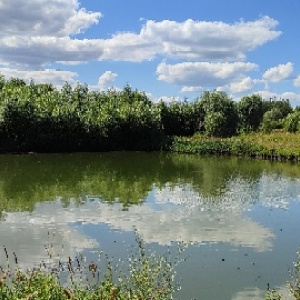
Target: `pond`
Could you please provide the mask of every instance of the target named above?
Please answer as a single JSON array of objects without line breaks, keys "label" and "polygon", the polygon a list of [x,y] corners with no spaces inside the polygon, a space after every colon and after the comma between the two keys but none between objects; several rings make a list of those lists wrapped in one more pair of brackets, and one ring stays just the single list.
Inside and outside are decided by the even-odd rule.
[{"label": "pond", "polygon": [[[286,281],[290,279],[290,271],[300,245],[300,165],[285,163],[249,160],[240,158],[212,157],[158,153],[128,152],[114,152],[110,153],[8,155],[0,155],[0,244],[6,247],[11,260],[13,251],[17,254],[19,265],[23,268],[31,268],[42,261],[59,259],[63,260],[81,253],[89,259],[93,259],[100,250],[115,258],[125,258],[128,245],[134,244],[134,228],[147,244],[160,253],[177,247],[177,242],[183,242],[189,245],[183,254],[185,259],[177,265],[177,278],[182,288],[174,294],[174,299],[264,299],[268,284],[272,287],[284,289]],[[0,248],[0,265],[5,265],[6,260],[5,253]]]}]

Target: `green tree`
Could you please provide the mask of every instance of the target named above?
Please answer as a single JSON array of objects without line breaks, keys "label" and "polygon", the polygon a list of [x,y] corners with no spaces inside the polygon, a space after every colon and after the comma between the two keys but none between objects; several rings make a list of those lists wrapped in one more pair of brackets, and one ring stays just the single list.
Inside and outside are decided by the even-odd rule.
[{"label": "green tree", "polygon": [[274,108],[264,113],[262,122],[261,126],[261,130],[267,133],[269,133],[273,130],[282,128],[282,120],[284,116],[283,115],[282,111],[278,108]]},{"label": "green tree", "polygon": [[238,125],[238,114],[236,106],[234,102],[229,97],[225,92],[220,92],[216,91],[210,92],[206,91],[208,92],[204,92],[201,98],[202,103],[205,114],[204,123],[205,133],[211,136],[224,137],[228,137],[236,134]]},{"label": "green tree", "polygon": [[22,87],[26,86],[26,82],[24,80],[17,78],[11,78],[7,81],[6,85],[13,87]]},{"label": "green tree", "polygon": [[290,103],[288,99],[284,99],[276,100],[270,99],[270,101],[263,101],[263,109],[264,113],[271,110],[276,108],[277,109],[281,111],[283,117],[287,116],[287,115],[293,111],[293,110]]},{"label": "green tree", "polygon": [[283,126],[286,131],[294,133],[300,130],[300,111],[297,110],[287,115],[286,117],[283,121]]},{"label": "green tree", "polygon": [[4,74],[3,76],[0,72],[0,92],[5,84],[5,79]]},{"label": "green tree", "polygon": [[240,126],[240,130],[246,132],[256,131],[259,127],[262,121],[264,112],[263,109],[263,103],[262,98],[258,95],[253,95],[251,96],[246,96],[241,99],[237,104],[237,107],[239,116]]},{"label": "green tree", "polygon": [[204,122],[205,130],[205,131],[208,136],[223,137],[224,135],[224,128],[226,128],[227,124],[227,119],[224,113],[222,112],[208,112],[206,115]]}]

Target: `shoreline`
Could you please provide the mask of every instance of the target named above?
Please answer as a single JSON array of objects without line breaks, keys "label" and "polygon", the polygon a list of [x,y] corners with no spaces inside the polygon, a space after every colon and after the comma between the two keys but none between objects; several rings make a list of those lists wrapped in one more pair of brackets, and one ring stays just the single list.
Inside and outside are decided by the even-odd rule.
[{"label": "shoreline", "polygon": [[259,132],[239,135],[228,138],[219,138],[209,137],[200,134],[196,134],[190,137],[182,137],[178,136],[168,137],[166,142],[161,145],[160,149],[151,149],[147,150],[135,149],[126,150],[109,148],[109,150],[103,149],[80,150],[75,147],[73,151],[25,151],[20,150],[16,151],[0,151],[0,155],[34,155],[38,154],[87,153],[122,152],[158,152],[190,154],[204,155],[240,157],[261,160],[298,163],[300,160],[300,134],[294,133],[290,133],[279,131],[275,131],[271,133],[263,133]]}]

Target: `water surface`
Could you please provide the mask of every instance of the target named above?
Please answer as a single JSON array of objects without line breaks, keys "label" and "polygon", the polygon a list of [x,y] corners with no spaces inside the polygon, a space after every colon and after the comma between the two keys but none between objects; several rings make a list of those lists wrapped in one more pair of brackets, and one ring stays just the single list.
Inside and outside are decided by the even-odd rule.
[{"label": "water surface", "polygon": [[[300,224],[299,220],[300,204],[300,169],[299,165],[229,158],[163,154],[159,153],[117,152],[97,154],[0,155],[0,244],[5,245],[10,255],[16,251],[21,268],[30,268],[44,260],[49,260],[49,250],[53,260],[74,257],[81,252],[90,260],[101,250],[116,258],[125,258],[128,245],[134,244],[134,228],[139,232],[146,243],[160,253],[176,247],[176,242],[190,243],[184,254],[188,259],[177,266],[177,276],[182,288],[173,296],[178,299],[263,299],[268,285],[282,289],[289,278],[289,271],[300,245]],[[4,251],[0,251],[0,266],[6,263]]]}]

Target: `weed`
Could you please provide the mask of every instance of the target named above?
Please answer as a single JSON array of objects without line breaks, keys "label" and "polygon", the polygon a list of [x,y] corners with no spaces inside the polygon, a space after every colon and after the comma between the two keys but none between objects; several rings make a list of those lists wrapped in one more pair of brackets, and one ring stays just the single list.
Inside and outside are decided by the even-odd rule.
[{"label": "weed", "polygon": [[[94,262],[86,263],[82,255],[80,255],[74,259],[69,258],[67,262],[59,262],[55,267],[51,264],[42,263],[39,268],[35,268],[31,270],[19,270],[16,254],[15,257],[16,268],[11,270],[8,262],[6,268],[0,268],[0,299],[24,299],[28,300],[33,299],[63,300],[67,299],[106,300],[123,300],[128,299],[141,300],[152,299],[161,300],[172,299],[172,294],[176,290],[175,277],[175,267],[180,260],[177,254],[181,254],[185,248],[185,244],[179,244],[178,251],[173,262],[170,250],[164,255],[160,256],[154,252],[149,250],[138,233],[136,233],[136,246],[130,249],[128,260],[116,264],[105,254],[106,268],[102,273],[99,262]],[[7,250],[4,250],[8,260]],[[103,255],[102,251],[99,255]]]}]

